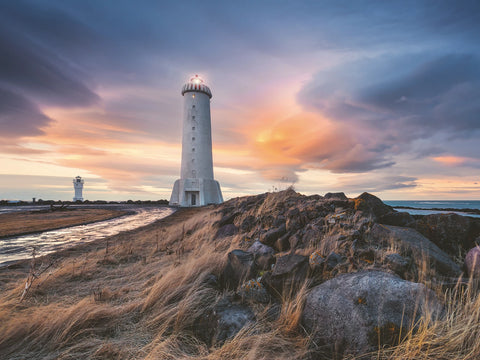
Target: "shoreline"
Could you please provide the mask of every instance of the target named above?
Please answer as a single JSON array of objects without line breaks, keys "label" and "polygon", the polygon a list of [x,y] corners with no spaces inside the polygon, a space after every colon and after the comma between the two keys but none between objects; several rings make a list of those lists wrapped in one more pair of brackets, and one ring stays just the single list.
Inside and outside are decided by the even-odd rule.
[{"label": "shoreline", "polygon": [[[169,226],[185,221],[191,214],[197,212],[199,208],[188,208],[178,208],[169,215],[151,223],[134,229],[122,231],[117,234],[83,243],[74,244],[70,247],[39,256],[35,258],[36,263],[42,262],[48,258],[52,261],[63,261],[69,258],[74,258],[98,251],[104,249],[113,244],[117,245],[131,240],[130,236],[151,231],[157,227],[161,228],[162,225]],[[16,271],[23,269],[28,270],[32,260],[31,257],[13,261],[0,266],[0,274],[10,271]]]},{"label": "shoreline", "polygon": [[480,210],[476,209],[464,208],[423,208],[416,207],[406,206],[391,206],[395,209],[419,210],[426,211],[440,211],[455,212],[459,212],[467,214],[478,215],[480,215]]},{"label": "shoreline", "polygon": [[[45,232],[64,229],[76,226],[86,225],[98,222],[110,220],[124,216],[132,215],[136,212],[125,210],[109,210],[117,212],[117,214],[113,214],[109,216],[100,219],[78,222],[73,222],[72,224],[61,226],[56,226],[48,227],[44,229],[21,232],[5,235],[0,235],[0,240],[7,240],[11,238],[14,238],[27,235],[38,234]],[[0,215],[0,221],[2,220],[2,216],[11,215],[25,215],[35,213],[40,213],[44,210],[35,210],[33,211],[19,212],[4,214]]]}]

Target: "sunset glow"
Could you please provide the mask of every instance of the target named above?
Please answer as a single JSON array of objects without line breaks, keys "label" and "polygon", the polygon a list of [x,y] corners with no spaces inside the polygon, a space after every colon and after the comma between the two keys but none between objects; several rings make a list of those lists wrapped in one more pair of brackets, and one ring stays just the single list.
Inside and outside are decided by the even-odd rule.
[{"label": "sunset glow", "polygon": [[[434,8],[426,3],[351,2],[344,9],[333,1],[316,3],[248,2],[248,6],[225,2],[148,2],[139,6],[127,1],[94,1],[68,2],[46,0],[38,1],[3,2],[0,6],[0,47],[3,53],[0,62],[0,198],[29,200],[33,197],[66,200],[72,197],[71,178],[78,175],[85,179],[84,197],[91,200],[169,199],[172,183],[179,176],[181,156],[182,85],[189,79],[212,89],[211,112],[215,178],[221,183],[225,199],[294,185],[297,191],[308,194],[341,191],[352,197],[366,190],[385,199],[480,199],[480,105],[480,47],[477,37],[480,25],[475,16],[479,9],[461,6],[452,11],[453,3],[443,2]],[[52,17],[64,20],[51,22]]]}]

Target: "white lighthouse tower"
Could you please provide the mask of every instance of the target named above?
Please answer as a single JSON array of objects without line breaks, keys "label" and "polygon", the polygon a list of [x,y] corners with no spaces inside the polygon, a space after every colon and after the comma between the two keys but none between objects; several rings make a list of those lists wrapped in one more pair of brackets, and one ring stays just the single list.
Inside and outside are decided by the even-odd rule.
[{"label": "white lighthouse tower", "polygon": [[185,207],[196,206],[201,206],[209,204],[217,204],[223,202],[223,198],[219,184],[214,178],[213,171],[211,125],[210,108],[210,101],[212,94],[208,86],[206,86],[201,78],[196,75],[189,82],[184,85],[181,92],[184,98],[182,151],[181,172],[180,179],[176,180],[173,189],[170,200],[170,205],[185,206]]},{"label": "white lighthouse tower", "polygon": [[73,183],[75,192],[75,195],[73,199],[74,202],[80,200],[78,201],[83,201],[83,194],[82,196],[84,181],[80,176],[78,176],[73,179]]}]

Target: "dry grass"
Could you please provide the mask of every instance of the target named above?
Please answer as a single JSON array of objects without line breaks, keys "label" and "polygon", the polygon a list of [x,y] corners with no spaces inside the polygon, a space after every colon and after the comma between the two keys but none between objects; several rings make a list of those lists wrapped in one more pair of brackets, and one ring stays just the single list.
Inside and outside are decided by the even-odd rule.
[{"label": "dry grass", "polygon": [[50,212],[48,211],[31,211],[18,213],[18,212],[3,214],[0,215],[0,237],[12,236],[49,230],[94,222],[109,219],[123,215],[128,213],[126,211],[105,209],[67,209]]},{"label": "dry grass", "polygon": [[[226,252],[243,244],[241,235],[214,240],[215,224],[221,216],[211,207],[200,209],[185,209],[144,228],[114,236],[107,240],[103,240],[60,253],[54,267],[42,275],[23,303],[18,302],[29,270],[26,262],[22,268],[0,270],[0,359],[42,358],[47,359],[233,359],[309,359],[309,339],[300,322],[304,298],[309,288],[306,283],[297,293],[285,294],[281,306],[251,304],[257,321],[223,344],[207,345],[198,333],[198,324],[203,314],[211,311],[219,299],[232,293],[218,291],[206,284],[205,279],[211,274],[218,274],[226,260]],[[477,359],[480,352],[480,301],[475,282],[471,282],[466,286],[460,284],[454,289],[443,293],[449,306],[444,319],[421,327],[417,333],[408,335],[406,341],[394,348],[380,350],[368,357],[378,359]],[[276,203],[267,197],[269,207]],[[279,315],[272,318],[271,313],[277,311]],[[316,353],[315,359],[324,358]]]}]

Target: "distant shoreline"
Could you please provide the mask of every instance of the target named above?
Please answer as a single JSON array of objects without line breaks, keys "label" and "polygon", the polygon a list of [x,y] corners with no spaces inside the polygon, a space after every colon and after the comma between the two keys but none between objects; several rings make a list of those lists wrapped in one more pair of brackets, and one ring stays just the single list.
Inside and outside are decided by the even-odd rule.
[{"label": "distant shoreline", "polygon": [[437,211],[458,212],[465,213],[467,214],[480,215],[480,210],[476,209],[464,208],[424,208],[408,206],[392,206],[393,208],[398,209],[420,210],[429,211]]}]

